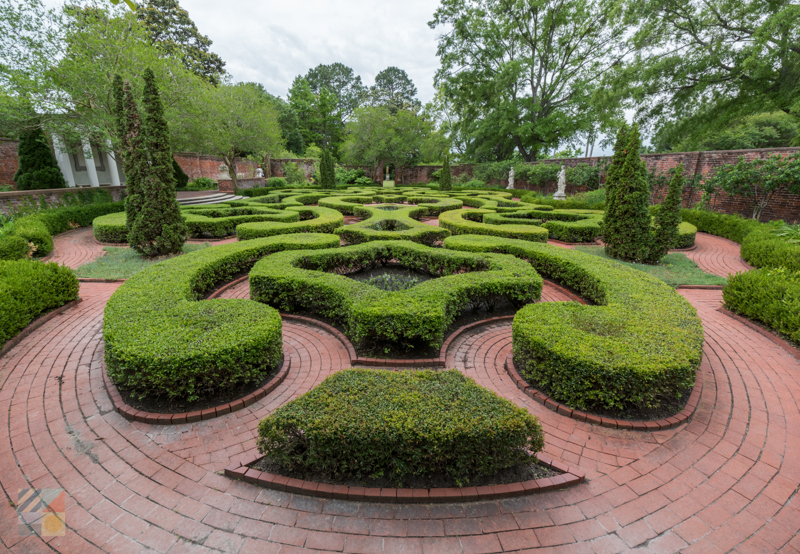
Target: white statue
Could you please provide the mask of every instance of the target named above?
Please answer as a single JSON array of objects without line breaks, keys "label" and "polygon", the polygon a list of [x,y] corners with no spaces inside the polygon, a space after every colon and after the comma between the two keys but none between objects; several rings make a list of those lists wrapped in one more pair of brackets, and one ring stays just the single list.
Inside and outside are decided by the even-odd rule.
[{"label": "white statue", "polygon": [[566,172],[565,167],[563,164],[560,171],[558,175],[558,190],[554,195],[554,199],[559,200],[565,200],[566,198],[565,190],[566,186]]},{"label": "white statue", "polygon": [[515,188],[514,184],[515,176],[515,172],[513,167],[512,166],[509,173],[508,184],[507,189],[513,189]]},{"label": "white statue", "polygon": [[257,178],[261,178],[264,176],[262,168],[259,165],[256,170],[256,176]]}]

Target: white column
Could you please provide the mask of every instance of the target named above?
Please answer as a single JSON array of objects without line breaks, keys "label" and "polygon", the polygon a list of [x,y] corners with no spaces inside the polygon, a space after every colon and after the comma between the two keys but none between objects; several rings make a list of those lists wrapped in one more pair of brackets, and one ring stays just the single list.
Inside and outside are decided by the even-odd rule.
[{"label": "white column", "polygon": [[99,187],[99,181],[92,152],[91,146],[88,140],[83,139],[82,142],[83,151],[90,183],[92,187]]},{"label": "white column", "polygon": [[76,185],[71,163],[69,158],[69,154],[66,152],[62,142],[57,135],[52,135],[56,158],[60,169],[69,187],[75,187]]},{"label": "white column", "polygon": [[111,178],[111,182],[112,186],[119,187],[121,183],[118,170],[118,166],[116,161],[113,156],[117,156],[112,150],[112,146],[110,141],[107,141],[108,149],[107,156],[109,164],[109,171]]}]

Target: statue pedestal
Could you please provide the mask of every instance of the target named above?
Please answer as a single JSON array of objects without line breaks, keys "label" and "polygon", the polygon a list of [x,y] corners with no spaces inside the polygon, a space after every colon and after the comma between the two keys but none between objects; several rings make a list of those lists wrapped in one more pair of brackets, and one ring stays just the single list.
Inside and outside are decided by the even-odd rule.
[{"label": "statue pedestal", "polygon": [[553,197],[556,200],[566,200],[566,194],[563,192],[556,192]]}]

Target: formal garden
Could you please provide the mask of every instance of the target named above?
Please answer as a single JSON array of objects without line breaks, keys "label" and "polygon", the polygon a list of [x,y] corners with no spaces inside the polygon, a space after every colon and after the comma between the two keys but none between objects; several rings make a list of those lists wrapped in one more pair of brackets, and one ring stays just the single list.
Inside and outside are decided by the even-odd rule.
[{"label": "formal garden", "polygon": [[[441,5],[429,26],[456,25],[440,42],[435,98],[423,107],[408,73],[393,66],[377,74],[370,88],[344,64],[320,65],[294,80],[285,101],[257,83],[234,83],[184,10],[174,0],[150,0],[142,6],[48,8],[36,0],[0,4],[0,129],[17,139],[13,183],[0,189],[0,486],[0,548],[12,552],[364,552],[800,552],[800,159],[796,105],[769,91],[777,87],[757,51],[737,71],[758,73],[761,85],[747,84],[737,105],[721,100],[691,113],[688,84],[654,108],[641,98],[658,83],[698,80],[678,55],[646,51],[688,20],[702,28],[715,9],[699,20],[664,9],[640,28],[627,28],[619,12],[570,3],[570,22],[542,22],[558,40],[547,43],[512,25],[515,51],[529,52],[498,70],[490,59],[470,65],[492,48],[511,56],[482,23],[511,24],[530,16],[519,6],[485,6],[479,19],[464,2]],[[522,60],[552,51],[575,57],[568,110],[551,115],[541,105],[568,102],[545,86],[535,107],[499,93],[510,78],[526,98]],[[613,77],[600,66],[622,38],[643,55]],[[572,46],[566,32],[585,20],[603,22]],[[771,19],[756,33],[740,27],[735,33],[763,38],[785,24]],[[626,123],[622,105],[638,101],[635,123]],[[600,134],[608,155],[590,156]],[[91,187],[76,181],[79,172],[93,173]]]}]

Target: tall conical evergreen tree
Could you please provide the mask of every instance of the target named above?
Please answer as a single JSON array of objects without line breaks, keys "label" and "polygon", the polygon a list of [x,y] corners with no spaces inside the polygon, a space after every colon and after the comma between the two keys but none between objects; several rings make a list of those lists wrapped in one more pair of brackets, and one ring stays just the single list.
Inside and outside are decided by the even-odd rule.
[{"label": "tall conical evergreen tree", "polygon": [[668,253],[669,249],[674,247],[678,239],[678,228],[681,222],[680,212],[682,203],[681,195],[684,185],[684,179],[683,174],[684,168],[682,163],[676,169],[670,182],[667,196],[659,206],[655,218],[655,224],[653,240],[653,248],[649,262],[655,263]]},{"label": "tall conical evergreen tree", "polygon": [[189,177],[178,163],[173,157],[173,172],[175,179],[176,185],[176,189],[185,189],[190,181]]},{"label": "tall conical evergreen tree", "polygon": [[41,128],[37,128],[21,134],[18,146],[19,166],[13,178],[17,185],[18,190],[48,189],[65,188],[67,184],[63,176],[52,151]]},{"label": "tall conical evergreen tree", "polygon": [[[641,142],[638,125],[634,124],[627,134],[624,163],[618,168],[614,170],[612,188],[613,213],[605,216],[604,232],[605,250],[610,257],[631,262],[641,262],[650,260],[652,246],[651,217],[649,211],[649,189],[646,166],[640,155]],[[611,233],[606,237],[606,232],[610,227]]]},{"label": "tall conical evergreen tree", "polygon": [[603,240],[607,243],[614,241],[615,235],[619,234],[621,227],[618,223],[616,215],[616,208],[615,195],[619,172],[624,162],[627,143],[627,134],[629,130],[628,125],[624,124],[618,131],[611,163],[607,171],[605,184],[606,194],[606,205],[602,228]]},{"label": "tall conical evergreen tree", "polygon": [[[120,151],[126,187],[126,198],[125,202],[126,224],[129,235],[142,205],[141,182],[148,169],[148,159],[144,146],[139,111],[129,83],[126,81],[123,88],[123,105],[117,107],[118,114],[121,114],[121,120],[118,124],[118,129],[121,129]],[[119,95],[115,90],[115,97],[118,101]]]},{"label": "tall conical evergreen tree", "polygon": [[149,169],[141,184],[142,205],[129,234],[129,243],[135,250],[148,257],[179,253],[188,233],[176,196],[173,160],[169,143],[169,132],[154,75],[151,69],[147,69],[144,74],[143,108],[144,112],[144,143],[149,162]]},{"label": "tall conical evergreen tree", "polygon": [[335,174],[333,158],[327,149],[323,153],[320,165],[320,184],[323,189],[335,189]]},{"label": "tall conical evergreen tree", "polygon": [[450,167],[449,162],[449,156],[445,155],[439,179],[440,191],[452,191],[452,179]]}]

